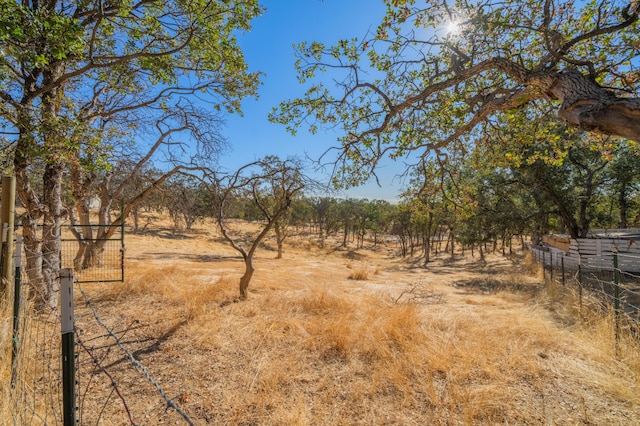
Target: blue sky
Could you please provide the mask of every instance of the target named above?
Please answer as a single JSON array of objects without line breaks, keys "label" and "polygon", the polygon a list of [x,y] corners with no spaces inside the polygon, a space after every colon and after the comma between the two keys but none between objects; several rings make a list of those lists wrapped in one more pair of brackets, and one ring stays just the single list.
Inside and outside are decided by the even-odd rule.
[{"label": "blue sky", "polygon": [[[245,58],[252,71],[262,71],[264,75],[259,100],[248,99],[243,102],[244,117],[233,116],[228,118],[224,133],[230,145],[229,151],[220,158],[220,165],[229,170],[234,170],[243,165],[268,155],[277,155],[283,158],[294,156],[302,158],[306,156],[316,159],[328,148],[336,145],[337,133],[321,130],[314,136],[303,129],[294,137],[287,133],[284,126],[270,123],[267,117],[272,108],[278,105],[280,101],[302,95],[305,88],[297,82],[294,66],[295,59],[292,45],[304,41],[319,41],[330,45],[340,39],[356,37],[363,38],[369,30],[374,31],[384,14],[385,6],[381,0],[262,0],[262,4],[266,7],[265,13],[254,20],[252,31],[237,37],[245,54]],[[352,189],[342,196],[362,198],[395,200],[402,186],[394,176],[403,169],[402,164],[387,163],[379,171],[381,187],[372,182],[362,187]]]}]

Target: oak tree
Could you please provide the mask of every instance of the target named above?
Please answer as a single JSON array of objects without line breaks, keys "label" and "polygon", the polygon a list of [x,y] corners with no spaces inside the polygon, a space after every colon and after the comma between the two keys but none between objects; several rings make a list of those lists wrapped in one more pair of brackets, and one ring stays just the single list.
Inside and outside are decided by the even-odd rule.
[{"label": "oak tree", "polygon": [[576,128],[640,141],[639,57],[640,51],[638,15],[640,4],[637,0],[607,0],[578,2],[571,0],[484,0],[471,2],[464,0],[385,0],[387,11],[376,32],[361,39],[342,40],[332,47],[315,41],[298,45],[296,65],[300,81],[310,86],[302,97],[285,101],[271,115],[271,120],[286,124],[292,132],[305,125],[314,133],[321,126],[336,127],[340,133],[335,180],[338,185],[348,186],[361,183],[370,177],[383,156],[417,158],[435,152],[444,156],[450,146],[467,144],[501,126],[503,116],[516,113],[533,122],[555,110],[558,116]]},{"label": "oak tree", "polygon": [[262,12],[257,0],[215,1],[115,1],[107,2],[92,0],[73,2],[30,0],[24,1],[0,0],[0,123],[4,143],[12,148],[18,195],[26,209],[22,222],[29,277],[43,303],[55,306],[57,298],[56,282],[60,266],[60,227],[67,213],[63,204],[63,176],[69,164],[90,159],[91,167],[104,167],[111,150],[109,139],[129,139],[135,128],[153,123],[166,112],[192,99],[212,110],[239,111],[241,98],[255,93],[259,76],[249,72],[234,36],[235,31],[248,29],[252,18]]},{"label": "oak tree", "polygon": [[[258,247],[272,229],[287,213],[293,200],[305,188],[305,183],[300,164],[294,160],[281,160],[274,157],[268,157],[263,160],[257,161],[241,167],[233,173],[228,175],[211,175],[209,188],[212,198],[212,206],[213,216],[219,230],[224,239],[242,256],[245,268],[244,272],[239,281],[239,291],[240,299],[247,299],[249,285],[255,271],[253,260]],[[262,224],[256,234],[251,236],[246,243],[242,243],[242,235],[234,230],[229,221],[229,205],[235,198],[242,198],[249,199],[262,214]]]}]

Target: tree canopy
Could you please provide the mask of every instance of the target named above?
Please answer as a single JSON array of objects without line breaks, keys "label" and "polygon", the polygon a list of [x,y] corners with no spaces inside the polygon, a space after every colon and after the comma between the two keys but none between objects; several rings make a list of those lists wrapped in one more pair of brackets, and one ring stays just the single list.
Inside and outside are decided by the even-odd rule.
[{"label": "tree canopy", "polygon": [[[259,75],[249,72],[235,37],[236,31],[249,29],[251,19],[263,12],[257,0],[213,1],[197,0],[83,1],[0,0],[0,140],[2,149],[11,152],[18,194],[27,211],[22,218],[31,281],[40,289],[45,302],[55,305],[55,290],[51,286],[58,274],[60,246],[58,237],[62,219],[66,213],[63,204],[63,177],[70,164],[80,165],[82,171],[108,168],[115,143],[136,143],[142,135],[155,134],[164,146],[176,148],[175,136],[187,134],[202,147],[214,147],[219,143],[216,111],[238,112],[242,98],[256,93]],[[43,222],[41,230],[36,225]]]},{"label": "tree canopy", "polygon": [[637,1],[600,0],[583,2],[546,0],[502,1],[386,0],[387,13],[375,32],[362,39],[342,40],[332,47],[309,41],[298,46],[296,65],[300,81],[310,86],[303,97],[285,101],[271,113],[271,120],[285,124],[294,133],[304,125],[314,132],[321,126],[336,127],[340,133],[336,181],[343,186],[358,184],[369,178],[383,156],[417,158],[435,152],[443,156],[451,146],[462,146],[494,131],[515,115],[525,122],[536,122],[553,111],[573,128],[640,141],[639,57],[640,51],[638,16],[640,5]]}]

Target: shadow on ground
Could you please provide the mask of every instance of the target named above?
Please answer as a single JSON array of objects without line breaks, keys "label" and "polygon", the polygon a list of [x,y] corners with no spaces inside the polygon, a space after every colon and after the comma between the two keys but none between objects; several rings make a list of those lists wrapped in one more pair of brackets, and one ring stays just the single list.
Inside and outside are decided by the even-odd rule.
[{"label": "shadow on ground", "polygon": [[504,291],[515,293],[525,293],[530,294],[538,292],[543,288],[542,284],[519,283],[515,282],[508,282],[501,280],[490,278],[481,277],[467,280],[463,280],[457,281],[451,284],[452,287],[463,290],[462,294],[493,294]]}]

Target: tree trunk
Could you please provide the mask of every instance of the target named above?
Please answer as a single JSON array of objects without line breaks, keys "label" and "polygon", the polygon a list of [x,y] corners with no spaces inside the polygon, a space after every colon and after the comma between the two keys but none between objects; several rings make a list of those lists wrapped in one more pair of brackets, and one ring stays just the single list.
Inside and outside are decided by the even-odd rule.
[{"label": "tree trunk", "polygon": [[26,267],[25,271],[29,279],[29,282],[34,290],[36,307],[40,307],[46,305],[47,284],[42,271],[42,254],[40,246],[40,240],[38,236],[38,220],[33,218],[29,214],[25,214],[22,218],[22,234],[26,256]]},{"label": "tree trunk", "polygon": [[46,165],[43,181],[44,193],[43,202],[46,208],[43,218],[42,239],[42,272],[47,286],[45,295],[47,304],[52,308],[56,308],[58,304],[59,290],[60,263],[61,247],[60,232],[62,220],[62,215],[64,210],[62,204],[62,178],[65,166],[63,162],[58,162]]},{"label": "tree trunk", "polygon": [[89,244],[87,241],[83,240],[79,240],[78,242],[79,246],[73,261],[75,271],[81,271],[83,268],[84,270],[83,263],[85,256],[86,251]]},{"label": "tree trunk", "polygon": [[451,243],[450,249],[450,253],[451,259],[454,259],[455,255],[455,237],[454,233],[453,228],[451,228],[449,233],[450,235],[450,245]]},{"label": "tree trunk", "polygon": [[430,249],[431,251],[430,242],[430,236],[427,232],[427,235],[425,235],[424,242],[424,261],[423,266],[426,267],[430,261]]},{"label": "tree trunk", "polygon": [[[24,90],[15,124],[19,132],[14,155],[14,167],[17,193],[27,211],[22,221],[24,227],[23,231],[30,283],[38,295],[35,303],[38,308],[46,306],[56,309],[58,304],[61,248],[60,229],[65,210],[62,201],[62,178],[66,165],[65,160],[70,148],[66,145],[62,127],[58,119],[58,114],[62,107],[64,84],[38,94],[34,92],[34,87],[46,87],[64,72],[62,63],[54,61],[43,68],[41,73],[29,74],[21,84]],[[42,176],[42,196],[37,195],[31,185],[31,161],[37,157],[44,163],[44,172]],[[43,220],[41,239],[37,237],[39,220]],[[45,47],[37,45],[38,54]]]},{"label": "tree trunk", "polygon": [[252,256],[245,256],[244,259],[245,267],[245,271],[240,280],[239,285],[240,299],[243,300],[247,299],[248,295],[248,290],[249,284],[251,280],[255,270],[252,263]]},{"label": "tree trunk", "polygon": [[551,197],[555,205],[558,209],[558,213],[570,236],[575,239],[581,237],[580,226],[563,200],[546,181],[539,179],[542,189]]},{"label": "tree trunk", "polygon": [[558,115],[569,123],[587,131],[595,130],[602,133],[619,136],[640,142],[640,121],[638,117],[640,109],[640,98],[619,98],[612,92],[599,86],[588,77],[573,69],[566,69],[559,74],[547,92],[551,97],[563,101]]},{"label": "tree trunk", "polygon": [[139,232],[139,209],[137,206],[132,209],[133,221],[133,232],[135,233]]},{"label": "tree trunk", "polygon": [[623,185],[623,189],[620,190],[618,194],[618,200],[620,213],[620,217],[619,228],[622,229],[626,229],[628,226],[627,222],[628,208],[628,203],[626,195],[626,189]]},{"label": "tree trunk", "polygon": [[91,267],[98,267],[102,266],[103,262],[103,256],[105,249],[107,241],[106,239],[98,239],[91,242],[88,246],[83,259],[82,269],[87,269]]},{"label": "tree trunk", "polygon": [[431,210],[428,215],[428,219],[426,227],[426,232],[424,236],[424,252],[425,256],[424,265],[426,267],[430,261],[431,240],[433,216]]},{"label": "tree trunk", "polygon": [[407,255],[407,250],[408,252],[406,241],[406,236],[403,234],[399,235],[398,236],[398,240],[400,244],[401,254],[402,257],[406,257]]},{"label": "tree trunk", "polygon": [[87,206],[88,201],[83,197],[77,201],[75,206],[69,211],[71,219],[71,229],[78,242],[78,249],[74,261],[74,270],[79,271],[87,268],[85,258],[87,255],[87,251],[93,240],[93,230],[90,221],[90,211],[88,205]]},{"label": "tree trunk", "polygon": [[442,237],[444,231],[444,227],[442,226],[440,226],[437,235],[437,242],[435,245],[435,255],[437,256],[440,251],[441,251]]},{"label": "tree trunk", "polygon": [[276,236],[277,248],[277,252],[276,259],[282,259],[283,255],[283,243],[286,238],[286,231],[283,226],[280,222],[279,222],[274,225],[274,229]]},{"label": "tree trunk", "polygon": [[39,223],[42,219],[45,208],[31,185],[29,169],[31,151],[37,149],[31,137],[32,118],[25,114],[20,114],[18,122],[20,133],[16,146],[14,157],[14,167],[16,179],[16,192],[26,210],[25,214],[21,218],[24,247],[26,255],[26,271],[30,284],[34,291],[35,303],[37,308],[47,305],[48,284],[43,273],[43,262],[41,242],[39,236]]},{"label": "tree trunk", "polygon": [[[562,102],[557,115],[566,122],[583,130],[618,136],[640,142],[640,121],[638,117],[640,110],[640,98],[619,97],[610,89],[599,86],[592,78],[584,75],[574,68],[566,68],[559,72],[555,70],[546,70],[535,72],[531,72],[509,59],[503,58],[493,58],[468,69],[467,73],[473,75],[483,70],[493,68],[500,69],[520,83],[530,87],[535,87],[541,93],[550,98]],[[636,20],[636,15],[625,23],[630,24]]]}]

